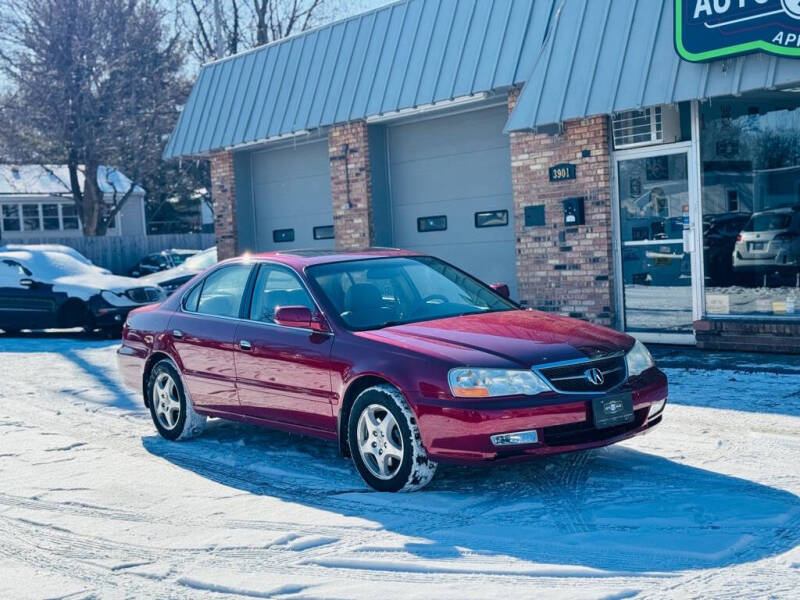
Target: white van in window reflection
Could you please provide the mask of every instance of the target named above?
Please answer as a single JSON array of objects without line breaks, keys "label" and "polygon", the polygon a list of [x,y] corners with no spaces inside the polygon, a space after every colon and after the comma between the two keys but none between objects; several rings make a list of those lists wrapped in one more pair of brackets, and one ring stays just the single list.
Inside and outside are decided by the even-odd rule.
[{"label": "white van in window reflection", "polygon": [[800,206],[768,210],[754,213],[738,236],[733,253],[733,267],[735,271],[756,270],[768,270],[797,269],[800,264]]}]

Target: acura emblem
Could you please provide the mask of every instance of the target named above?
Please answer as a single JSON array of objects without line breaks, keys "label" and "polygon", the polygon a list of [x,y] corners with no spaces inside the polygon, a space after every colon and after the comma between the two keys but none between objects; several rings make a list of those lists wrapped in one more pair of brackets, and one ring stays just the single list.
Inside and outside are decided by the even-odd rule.
[{"label": "acura emblem", "polygon": [[596,386],[601,386],[604,382],[604,375],[600,370],[596,368],[588,369],[584,374],[585,378],[592,384]]}]

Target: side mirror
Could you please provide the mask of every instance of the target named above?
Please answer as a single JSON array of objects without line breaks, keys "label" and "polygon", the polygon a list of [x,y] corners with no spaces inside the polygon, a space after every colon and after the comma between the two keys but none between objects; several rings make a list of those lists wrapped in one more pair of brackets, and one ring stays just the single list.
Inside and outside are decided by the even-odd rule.
[{"label": "side mirror", "polygon": [[276,324],[288,327],[302,328],[317,331],[328,331],[328,328],[322,319],[315,318],[308,307],[299,306],[286,306],[278,307],[275,313],[274,319]]},{"label": "side mirror", "polygon": [[509,286],[504,283],[494,283],[489,286],[497,293],[504,298],[509,299],[510,297],[510,293]]},{"label": "side mirror", "polygon": [[25,278],[20,280],[19,284],[24,287],[29,288],[33,286],[34,285],[34,281],[33,280],[28,278]]}]

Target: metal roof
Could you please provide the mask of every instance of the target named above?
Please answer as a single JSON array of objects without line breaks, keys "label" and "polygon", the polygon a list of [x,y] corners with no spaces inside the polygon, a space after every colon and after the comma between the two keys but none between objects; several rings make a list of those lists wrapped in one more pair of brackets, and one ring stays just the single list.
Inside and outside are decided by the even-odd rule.
[{"label": "metal roof", "polygon": [[213,150],[266,140],[302,131],[504,88],[526,80],[540,51],[556,0],[405,0],[204,66],[164,152],[164,158],[202,154]]},{"label": "metal roof", "polygon": [[757,54],[704,63],[689,63],[679,57],[674,46],[674,0],[564,0],[563,8],[553,18],[552,27],[540,59],[533,69],[507,125],[507,130],[529,129],[570,119],[696,99],[701,100],[765,88],[770,89],[800,82],[800,60]]}]

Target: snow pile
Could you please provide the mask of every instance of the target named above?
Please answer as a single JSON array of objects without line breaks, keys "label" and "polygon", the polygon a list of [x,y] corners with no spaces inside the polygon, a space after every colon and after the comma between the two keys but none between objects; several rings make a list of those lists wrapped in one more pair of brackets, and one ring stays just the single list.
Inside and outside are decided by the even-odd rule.
[{"label": "snow pile", "polygon": [[408,494],[380,494],[366,489],[349,461],[337,457],[336,444],[212,419],[204,435],[190,442],[170,443],[158,438],[139,397],[122,388],[115,369],[114,344],[53,337],[1,338],[0,355],[8,377],[0,391],[0,598],[67,596],[212,598],[243,597],[482,599],[507,595],[554,598],[794,598],[800,586],[800,375],[669,369],[673,385],[663,424],[647,435],[606,449],[550,458],[526,464],[488,468],[466,468],[440,464],[435,480],[424,491]]}]

